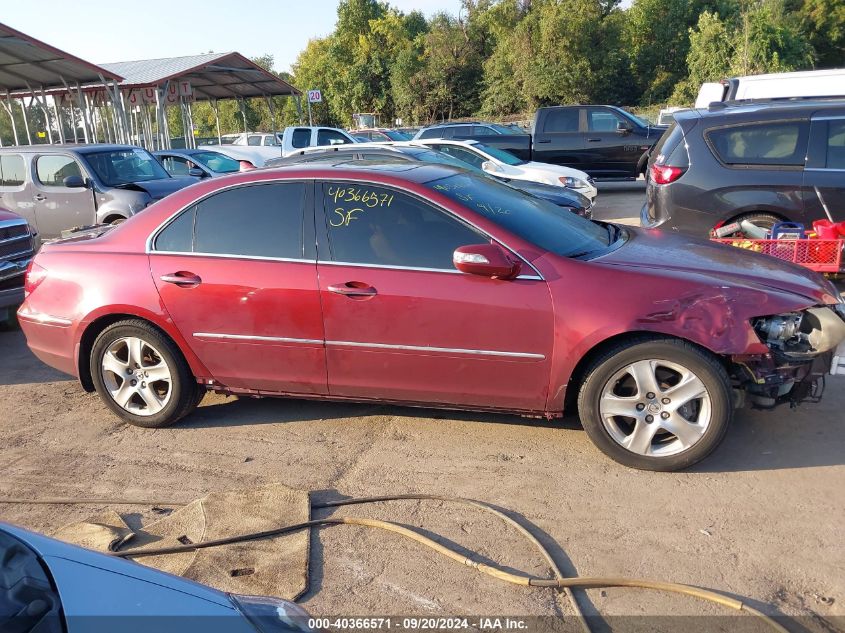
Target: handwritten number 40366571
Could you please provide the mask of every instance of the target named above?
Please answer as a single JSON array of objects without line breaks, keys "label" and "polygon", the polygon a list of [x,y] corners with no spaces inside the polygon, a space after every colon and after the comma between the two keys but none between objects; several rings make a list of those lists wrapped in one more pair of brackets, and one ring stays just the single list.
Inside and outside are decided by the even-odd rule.
[{"label": "handwritten number 40366571", "polygon": [[342,187],[330,186],[326,192],[332,198],[335,203],[340,202],[357,202],[367,206],[368,208],[385,207],[389,207],[393,201],[394,195],[386,193],[380,194],[374,191],[352,187]]}]

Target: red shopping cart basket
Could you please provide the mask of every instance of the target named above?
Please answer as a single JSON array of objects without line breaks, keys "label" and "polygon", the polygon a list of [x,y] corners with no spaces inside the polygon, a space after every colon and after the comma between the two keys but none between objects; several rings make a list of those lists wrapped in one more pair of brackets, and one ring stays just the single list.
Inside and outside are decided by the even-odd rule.
[{"label": "red shopping cart basket", "polygon": [[845,239],[813,239],[785,240],[733,238],[714,238],[712,241],[761,253],[801,265],[817,272],[828,273],[837,273],[842,271],[842,257],[845,246]]}]

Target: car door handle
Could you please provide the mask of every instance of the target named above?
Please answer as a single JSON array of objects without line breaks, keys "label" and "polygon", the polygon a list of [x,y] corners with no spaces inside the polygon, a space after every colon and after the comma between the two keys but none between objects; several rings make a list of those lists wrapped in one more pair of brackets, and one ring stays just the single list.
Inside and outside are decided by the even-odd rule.
[{"label": "car door handle", "polygon": [[551,141],[551,139],[543,139],[541,140],[536,140],[536,143],[541,143],[539,144],[546,143],[550,143]]},{"label": "car door handle", "polygon": [[36,201],[43,201],[47,199],[45,195],[41,194],[37,194],[33,196],[33,199]]},{"label": "car door handle", "polygon": [[587,138],[586,141],[589,142],[599,142],[603,139],[599,138]]},{"label": "car door handle", "polygon": [[195,287],[202,283],[201,278],[193,273],[184,271],[178,271],[178,272],[167,274],[165,274],[159,277],[162,282],[174,284],[180,287]]},{"label": "car door handle", "polygon": [[352,298],[367,298],[375,296],[378,292],[375,288],[363,282],[351,281],[341,284],[328,285],[327,291]]}]

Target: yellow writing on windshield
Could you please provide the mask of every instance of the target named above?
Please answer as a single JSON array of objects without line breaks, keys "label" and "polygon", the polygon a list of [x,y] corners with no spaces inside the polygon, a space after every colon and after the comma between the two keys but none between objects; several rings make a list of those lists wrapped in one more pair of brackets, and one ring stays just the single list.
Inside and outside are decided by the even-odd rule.
[{"label": "yellow writing on windshield", "polygon": [[354,202],[363,204],[369,208],[384,207],[389,207],[393,201],[394,195],[386,193],[379,193],[365,188],[353,187],[344,187],[332,185],[328,187],[327,194],[332,198],[335,203],[342,202]]}]

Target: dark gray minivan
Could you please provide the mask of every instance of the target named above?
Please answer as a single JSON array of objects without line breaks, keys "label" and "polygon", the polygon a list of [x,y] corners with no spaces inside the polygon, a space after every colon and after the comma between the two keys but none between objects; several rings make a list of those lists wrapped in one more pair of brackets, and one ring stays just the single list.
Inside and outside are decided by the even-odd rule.
[{"label": "dark gray minivan", "polygon": [[0,148],[0,206],[21,215],[42,239],[56,238],[66,229],[125,220],[155,201],[198,180],[193,177],[173,178],[152,155],[144,149],[135,146],[99,144],[81,145],[62,145],[36,145]]},{"label": "dark gray minivan", "polygon": [[643,226],[707,237],[713,229],[744,221],[767,230],[780,221],[798,222],[809,228],[814,220],[827,219],[836,222],[845,220],[845,99],[802,99],[785,101],[718,103],[707,108],[676,112],[673,123],[656,145],[649,162],[647,198],[640,217]]}]

